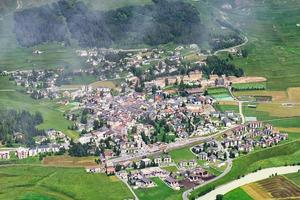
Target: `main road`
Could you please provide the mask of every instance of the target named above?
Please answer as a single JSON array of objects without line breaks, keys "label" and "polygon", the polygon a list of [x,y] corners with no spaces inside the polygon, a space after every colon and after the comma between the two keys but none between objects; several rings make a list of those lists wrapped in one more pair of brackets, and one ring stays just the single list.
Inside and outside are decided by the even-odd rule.
[{"label": "main road", "polygon": [[228,183],[220,186],[218,187],[214,190],[196,199],[199,200],[215,200],[217,195],[220,194],[224,195],[232,190],[242,186],[250,183],[255,182],[269,178],[272,175],[276,175],[274,174],[281,175],[286,174],[299,172],[300,170],[300,166],[285,166],[287,167],[282,167],[268,168],[249,174],[241,178]]},{"label": "main road", "polygon": [[227,128],[216,133],[208,136],[200,137],[195,137],[183,139],[177,141],[173,143],[167,144],[164,148],[160,149],[157,147],[149,148],[143,148],[139,153],[132,155],[126,155],[108,160],[109,161],[115,163],[119,163],[127,161],[136,160],[145,157],[153,155],[160,154],[164,152],[170,152],[168,151],[179,149],[190,145],[207,141],[213,138],[223,134],[226,132],[231,130],[237,127],[237,125],[236,125],[229,128]]}]

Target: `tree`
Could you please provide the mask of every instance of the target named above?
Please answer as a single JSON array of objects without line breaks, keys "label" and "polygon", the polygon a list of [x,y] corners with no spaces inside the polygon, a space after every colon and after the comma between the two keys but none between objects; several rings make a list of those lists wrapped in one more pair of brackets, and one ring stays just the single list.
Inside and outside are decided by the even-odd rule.
[{"label": "tree", "polygon": [[165,86],[168,86],[169,84],[169,79],[167,78],[165,78]]},{"label": "tree", "polygon": [[222,194],[218,194],[216,197],[216,200],[223,200],[223,195]]}]

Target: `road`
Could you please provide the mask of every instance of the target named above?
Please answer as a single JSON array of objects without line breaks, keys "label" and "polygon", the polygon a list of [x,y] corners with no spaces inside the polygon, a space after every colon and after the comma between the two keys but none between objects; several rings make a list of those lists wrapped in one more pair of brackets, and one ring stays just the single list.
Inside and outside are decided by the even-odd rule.
[{"label": "road", "polygon": [[221,52],[229,52],[233,49],[241,47],[245,45],[249,42],[249,40],[245,35],[244,40],[245,41],[241,44],[228,48],[219,50],[213,53],[215,54],[212,55],[216,55]]},{"label": "road", "polygon": [[139,200],[138,196],[136,195],[132,188],[128,183],[127,181],[122,179],[122,178],[117,175],[116,175],[119,179],[121,181],[127,186],[133,195],[134,196],[134,200]]},{"label": "road", "polygon": [[224,170],[222,174],[208,181],[203,184],[199,185],[195,187],[185,191],[182,196],[182,199],[185,200],[189,200],[188,196],[189,196],[192,191],[204,186],[217,180],[223,177],[231,171],[232,165],[232,159],[228,159],[227,162],[227,166],[225,170]]},{"label": "road", "polygon": [[241,178],[228,183],[219,187],[218,187],[214,190],[204,195],[199,198],[196,199],[199,200],[215,200],[217,194],[225,194],[229,192],[234,189],[244,185],[247,184],[258,181],[268,178],[273,174],[283,175],[284,174],[295,173],[299,171],[300,170],[300,166],[287,166],[285,167],[269,168],[258,171],[254,173],[249,174]]},{"label": "road", "polygon": [[150,148],[143,149],[143,151],[139,153],[132,155],[128,155],[116,158],[110,159],[109,161],[114,163],[118,163],[127,161],[140,159],[140,158],[149,156],[163,153],[164,152],[168,152],[172,150],[178,149],[191,145],[195,143],[198,143],[206,141],[222,134],[237,127],[238,126],[233,126],[229,128],[228,128],[211,135],[202,137],[189,138],[176,141],[176,142],[168,144],[167,145],[164,149],[158,149],[157,146],[154,150],[154,148],[150,149]]}]

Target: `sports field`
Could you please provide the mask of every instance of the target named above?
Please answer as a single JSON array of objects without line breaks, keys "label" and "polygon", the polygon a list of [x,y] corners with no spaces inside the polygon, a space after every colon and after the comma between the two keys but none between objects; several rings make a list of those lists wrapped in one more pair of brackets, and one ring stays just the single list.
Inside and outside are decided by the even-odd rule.
[{"label": "sports field", "polygon": [[116,200],[133,198],[133,196],[126,186],[114,176],[109,177],[104,174],[87,174],[83,168],[65,168],[45,167],[23,166],[10,166],[8,167],[0,167],[0,199],[10,199],[14,200],[21,199],[69,200],[74,199],[89,199],[93,200],[98,199]]}]

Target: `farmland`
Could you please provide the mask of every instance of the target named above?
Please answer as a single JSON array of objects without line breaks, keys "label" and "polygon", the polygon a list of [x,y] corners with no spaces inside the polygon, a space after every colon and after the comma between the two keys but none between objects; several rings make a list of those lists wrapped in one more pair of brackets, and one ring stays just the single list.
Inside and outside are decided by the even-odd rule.
[{"label": "farmland", "polygon": [[[300,153],[299,149],[300,141],[296,140],[291,142],[280,145],[267,149],[263,149],[247,155],[239,157],[233,161],[233,166],[230,172],[226,175],[220,179],[216,181],[198,189],[193,191],[191,197],[195,197],[199,194],[205,192],[211,188],[220,185],[224,184],[236,179],[238,177],[256,170],[259,168],[264,168],[280,166],[287,164],[292,164],[300,162]],[[298,138],[299,139],[299,135]]]},{"label": "farmland", "polygon": [[288,174],[284,176],[289,179],[291,181],[296,184],[300,187],[300,173],[295,173],[291,174]]},{"label": "farmland", "polygon": [[264,82],[262,83],[237,83],[232,85],[232,89],[235,91],[253,90],[265,90],[266,88],[266,83]]},{"label": "farmland", "polygon": [[299,55],[300,51],[298,44],[300,40],[299,33],[299,27],[295,25],[300,22],[299,10],[300,12],[300,1],[293,1],[267,0],[265,1],[248,1],[243,8],[233,9],[227,12],[229,19],[245,32],[250,42],[245,47],[249,53],[248,58],[234,58],[233,64],[234,63],[245,70],[246,75],[263,76],[267,78],[267,88],[273,90],[285,90],[290,87],[298,87],[300,84],[299,80],[300,72],[300,68],[298,67],[300,63]]},{"label": "farmland", "polygon": [[298,198],[300,197],[300,188],[284,176],[276,176],[271,178],[260,181],[246,185],[242,187],[253,199],[278,199],[285,198],[289,199]]},{"label": "farmland", "polygon": [[72,167],[82,167],[89,166],[87,167],[93,166],[97,166],[96,162],[95,161],[96,157],[79,157],[61,156],[48,156],[44,158],[42,164],[48,166],[53,166]]},{"label": "farmland", "polygon": [[252,200],[252,198],[241,188],[237,188],[224,195],[224,200],[236,200],[240,199],[247,200]]},{"label": "farmland", "polygon": [[113,176],[108,177],[104,174],[88,174],[81,168],[66,168],[44,167],[22,166],[17,166],[15,167],[11,166],[9,167],[1,167],[0,170],[0,199],[30,199],[33,197],[37,199],[60,199],[64,200],[75,199],[102,199],[115,200],[132,198],[132,195],[125,185]]}]

